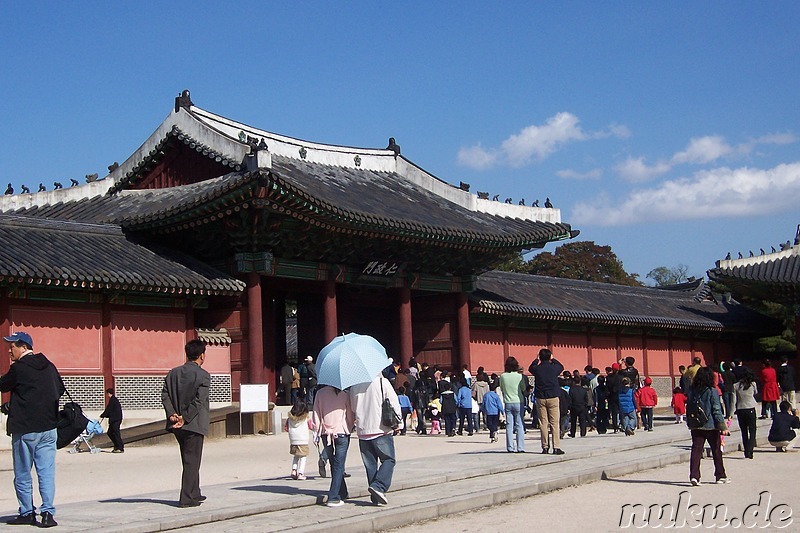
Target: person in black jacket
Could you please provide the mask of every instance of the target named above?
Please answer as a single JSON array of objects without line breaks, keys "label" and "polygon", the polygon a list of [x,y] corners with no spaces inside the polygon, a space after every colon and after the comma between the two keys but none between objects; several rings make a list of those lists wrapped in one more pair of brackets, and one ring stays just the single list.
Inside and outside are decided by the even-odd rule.
[{"label": "person in black jacket", "polygon": [[621,384],[622,378],[618,372],[621,365],[614,363],[611,367],[606,369],[608,373],[606,380],[606,384],[608,391],[608,405],[611,418],[611,426],[613,429],[613,433],[617,433],[620,425],[619,410],[619,393],[621,389]]},{"label": "person in black jacket", "polygon": [[100,416],[100,418],[108,418],[109,424],[107,434],[114,447],[111,453],[124,453],[124,443],[122,439],[120,429],[123,418],[123,414],[121,405],[118,399],[115,395],[115,388],[107,388],[106,393],[107,403],[106,408]]},{"label": "person in black jacket", "polygon": [[[12,456],[14,472],[14,485],[19,505],[19,515],[6,523],[13,525],[37,525],[41,527],[52,527],[58,525],[54,519],[55,465],[59,400],[65,389],[57,368],[41,353],[33,353],[33,340],[29,334],[20,331],[2,338],[10,344],[9,351],[12,364],[6,374],[0,377],[0,391],[11,393],[7,425],[7,430],[12,439]],[[31,469],[35,465],[41,499],[41,522],[37,522],[33,499]]]},{"label": "person in black jacket", "polygon": [[768,438],[769,443],[776,447],[776,451],[782,452],[786,452],[788,447],[790,447],[797,435],[795,429],[800,429],[800,420],[791,409],[791,404],[787,401],[780,402],[780,412],[776,414],[773,419]]},{"label": "person in black jacket", "polygon": [[574,438],[576,433],[576,425],[580,426],[580,436],[585,438],[587,431],[587,421],[589,409],[592,403],[589,394],[589,382],[585,377],[574,379],[569,391],[570,407],[569,405],[570,419],[570,426],[569,437]]},{"label": "person in black jacket", "polygon": [[776,370],[777,379],[781,392],[781,401],[788,401],[793,411],[796,407],[795,398],[796,381],[795,380],[796,375],[795,370],[792,366],[788,364],[788,356],[782,356],[781,360],[781,364]]}]

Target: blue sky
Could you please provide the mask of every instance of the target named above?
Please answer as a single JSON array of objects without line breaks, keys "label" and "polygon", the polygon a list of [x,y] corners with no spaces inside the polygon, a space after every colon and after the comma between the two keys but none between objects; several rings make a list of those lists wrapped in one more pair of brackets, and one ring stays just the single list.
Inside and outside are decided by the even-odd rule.
[{"label": "blue sky", "polygon": [[797,2],[542,3],[324,2],[203,2],[172,4],[85,2],[4,3],[0,7],[0,182],[35,187],[99,172],[133,152],[171,111],[174,96],[188,87],[195,105],[266,130],[324,143],[383,148],[392,135],[402,147],[403,155],[444,180],[529,204],[549,198],[584,239],[611,246],[628,270],[644,277],[653,267],[686,264],[691,275],[702,275],[728,252],[767,250],[794,237],[800,214],[800,48],[797,40],[800,6]]}]

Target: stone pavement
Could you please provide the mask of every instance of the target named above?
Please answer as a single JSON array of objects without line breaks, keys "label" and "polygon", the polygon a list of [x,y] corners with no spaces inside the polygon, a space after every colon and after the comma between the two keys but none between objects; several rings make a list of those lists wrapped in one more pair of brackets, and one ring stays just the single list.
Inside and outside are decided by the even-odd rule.
[{"label": "stone pavement", "polygon": [[[343,507],[328,508],[323,505],[330,479],[316,477],[316,455],[309,457],[308,480],[300,482],[283,477],[257,478],[230,483],[202,486],[208,499],[201,507],[184,509],[176,507],[176,490],[63,504],[57,506],[57,517],[62,531],[148,532],[191,527],[193,531],[281,531],[293,528],[297,531],[316,531],[333,527],[347,528],[350,533],[388,529],[413,522],[496,504],[548,491],[686,461],[689,456],[689,435],[685,426],[658,419],[654,432],[638,431],[635,436],[590,434],[585,438],[567,439],[561,444],[568,454],[561,456],[539,454],[538,431],[529,431],[526,438],[527,454],[509,454],[502,448],[398,461],[389,497],[389,506],[379,507],[370,504],[363,469],[350,467],[352,477],[348,479],[351,498]],[[728,452],[738,449],[740,438],[734,422],[732,435],[726,438]],[[768,431],[768,421],[759,421],[759,434],[762,440]],[[412,439],[422,447],[427,437],[411,435],[401,438]],[[356,439],[351,442],[350,455],[359,456]],[[488,439],[486,432],[471,438]],[[451,440],[463,440],[469,437],[457,437]]]}]

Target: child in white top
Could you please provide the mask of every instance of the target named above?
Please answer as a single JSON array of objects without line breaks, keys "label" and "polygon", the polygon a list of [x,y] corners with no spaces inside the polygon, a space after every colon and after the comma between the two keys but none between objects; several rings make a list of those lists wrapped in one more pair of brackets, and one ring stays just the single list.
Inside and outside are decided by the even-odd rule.
[{"label": "child in white top", "polygon": [[289,417],[284,425],[284,429],[288,433],[290,441],[290,453],[293,457],[292,462],[291,478],[297,480],[306,480],[304,473],[306,461],[309,451],[309,439],[310,431],[314,429],[314,424],[305,401],[300,400],[294,404],[289,414]]}]

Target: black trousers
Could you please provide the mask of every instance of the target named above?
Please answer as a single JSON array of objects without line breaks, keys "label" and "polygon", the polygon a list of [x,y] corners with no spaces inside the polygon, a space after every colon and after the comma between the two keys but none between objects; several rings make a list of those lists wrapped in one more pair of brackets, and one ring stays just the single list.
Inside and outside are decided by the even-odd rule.
[{"label": "black trousers", "polygon": [[737,409],[736,412],[738,423],[740,428],[744,451],[744,457],[753,459],[754,450],[756,443],[756,411],[754,407],[749,409]]},{"label": "black trousers", "polygon": [[611,428],[617,433],[619,426],[619,411],[620,407],[619,405],[619,401],[612,401],[610,398],[608,404],[611,417]]},{"label": "black trousers", "polygon": [[109,421],[109,425],[107,433],[115,449],[120,450],[124,450],[124,443],[121,436],[120,425],[121,427],[121,421]]},{"label": "black trousers", "polygon": [[586,436],[587,430],[587,408],[582,409],[570,409],[570,429],[569,434],[571,437],[575,437],[576,431],[576,425],[579,425],[580,429],[580,436]]},{"label": "black trousers", "polygon": [[199,479],[199,475],[204,439],[204,435],[181,429],[175,429],[174,434],[179,445],[183,467],[181,489],[179,501],[180,504],[189,504],[195,501],[199,501],[201,496]]}]

